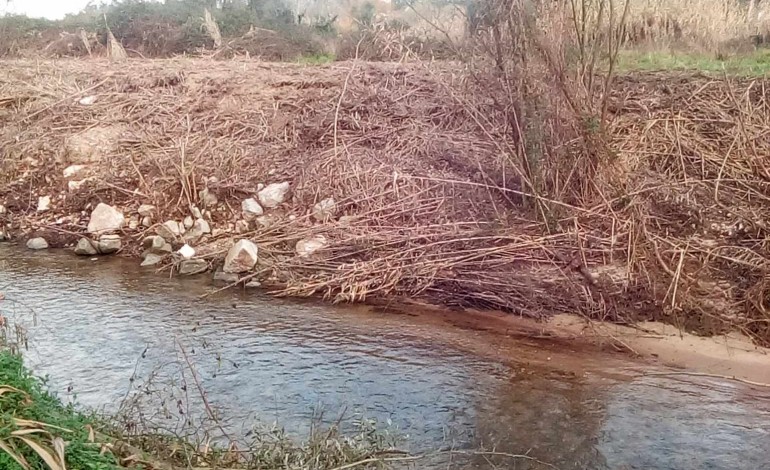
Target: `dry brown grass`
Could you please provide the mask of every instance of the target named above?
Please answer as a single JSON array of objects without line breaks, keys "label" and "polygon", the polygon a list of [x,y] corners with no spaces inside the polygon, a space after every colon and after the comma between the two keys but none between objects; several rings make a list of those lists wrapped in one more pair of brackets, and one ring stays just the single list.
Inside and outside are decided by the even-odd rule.
[{"label": "dry brown grass", "polygon": [[[611,93],[593,95],[608,117],[601,134],[610,152],[586,171],[587,148],[595,148],[578,118],[568,121],[540,120],[541,151],[540,181],[536,184],[520,166],[533,147],[514,140],[512,111],[489,97],[505,84],[479,74],[470,78],[460,65],[342,63],[324,67],[193,60],[131,61],[117,67],[104,61],[6,62],[7,75],[0,79],[3,167],[0,193],[18,231],[57,231],[73,242],[84,229],[89,205],[105,200],[130,212],[144,202],[159,206],[162,220],[185,217],[205,185],[224,202],[212,215],[214,228],[226,228],[239,217],[240,201],[254,193],[258,183],[291,181],[293,200],[275,213],[275,223],[245,235],[261,244],[260,276],[278,295],[320,295],[340,302],[404,296],[455,306],[498,309],[534,317],[568,312],[621,322],[653,317],[708,334],[737,328],[768,344],[766,221],[768,217],[768,126],[770,114],[764,80],[729,80],[688,75],[643,75],[619,78]],[[118,129],[120,135],[91,168],[93,179],[79,190],[67,193],[60,173],[72,157],[67,151],[68,138],[95,129]],[[321,224],[310,221],[311,204],[333,195],[349,220]],[[293,256],[295,241],[319,233],[327,237],[330,246],[310,259]],[[217,263],[233,232],[200,243],[199,253]],[[38,194],[62,194],[50,215],[33,216]],[[126,232],[124,239],[139,241],[146,234],[141,229]],[[564,110],[559,101],[548,101],[543,113]],[[90,107],[76,103],[85,94],[99,97]]]},{"label": "dry brown grass", "polygon": [[698,51],[716,51],[737,46],[751,47],[751,36],[770,32],[770,7],[764,2],[732,0],[636,0],[631,3],[631,12],[626,30],[628,41],[635,45],[645,45],[655,47],[679,46]]}]

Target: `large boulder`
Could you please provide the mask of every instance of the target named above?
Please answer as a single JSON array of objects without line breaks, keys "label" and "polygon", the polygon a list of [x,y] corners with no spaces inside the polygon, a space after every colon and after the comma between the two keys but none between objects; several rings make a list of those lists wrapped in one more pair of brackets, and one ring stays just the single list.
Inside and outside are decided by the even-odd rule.
[{"label": "large boulder", "polygon": [[92,212],[90,220],[87,227],[88,232],[94,234],[119,230],[125,225],[125,219],[122,213],[113,207],[100,202]]},{"label": "large boulder", "polygon": [[249,240],[240,240],[228,251],[222,271],[226,273],[240,273],[247,272],[253,269],[257,262],[258,258],[258,246]]},{"label": "large boulder", "polygon": [[26,245],[28,249],[35,250],[40,250],[47,249],[49,246],[45,239],[41,237],[33,238],[28,240]]},{"label": "large boulder", "polygon": [[81,238],[78,242],[74,250],[75,254],[82,256],[93,256],[98,254],[97,244],[91,240],[87,238]]},{"label": "large boulder", "polygon": [[260,205],[254,198],[247,198],[242,203],[242,210],[243,218],[248,221],[251,221],[262,215],[264,212],[263,208]]},{"label": "large boulder", "polygon": [[107,235],[102,235],[99,239],[97,246],[98,250],[101,254],[111,254],[119,251],[122,246],[121,240],[119,235],[115,234],[111,234]]},{"label": "large boulder", "polygon": [[315,220],[319,222],[326,222],[333,219],[335,217],[337,210],[337,206],[336,202],[334,198],[330,197],[322,200],[314,206],[313,210],[312,215]]},{"label": "large boulder", "polygon": [[267,208],[276,208],[286,200],[286,197],[290,188],[290,184],[287,181],[282,183],[273,183],[268,185],[258,192],[258,198],[261,205]]},{"label": "large boulder", "polygon": [[327,239],[321,234],[298,241],[296,245],[295,250],[300,257],[309,257],[328,245]]}]

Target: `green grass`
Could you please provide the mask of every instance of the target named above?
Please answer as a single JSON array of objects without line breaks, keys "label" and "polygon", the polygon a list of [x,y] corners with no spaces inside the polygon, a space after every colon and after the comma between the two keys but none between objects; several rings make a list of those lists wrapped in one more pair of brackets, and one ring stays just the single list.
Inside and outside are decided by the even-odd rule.
[{"label": "green grass", "polygon": [[319,53],[321,54],[306,55],[299,58],[298,61],[300,64],[311,65],[318,65],[330,63],[336,61],[336,56],[333,54]]},{"label": "green grass", "polygon": [[77,411],[70,405],[65,405],[55,396],[48,392],[43,381],[35,377],[24,367],[21,357],[3,350],[0,354],[0,448],[0,468],[7,470],[52,470],[63,458],[67,469],[98,470],[109,470],[121,468],[110,452],[101,453],[102,446],[94,441],[94,419]]},{"label": "green grass", "polygon": [[[157,468],[186,468],[191,460],[209,468],[244,468],[283,470],[312,468],[317,470],[347,468],[389,468],[387,461],[399,439],[397,435],[378,431],[373,421],[363,420],[356,423],[356,433],[342,435],[336,426],[315,428],[306,441],[298,442],[291,438],[280,427],[254,428],[250,445],[236,457],[225,449],[216,447],[201,454],[200,446],[178,437],[152,433],[120,436],[121,425],[117,422],[85,414],[71,405],[65,405],[46,389],[46,382],[34,376],[24,365],[21,356],[5,350],[0,350],[0,470],[115,470],[133,468],[120,465],[116,455],[138,457],[142,461],[157,464]],[[397,452],[396,460],[404,456]]]},{"label": "green grass", "polygon": [[731,75],[762,76],[770,73],[770,50],[759,50],[749,53],[728,53],[721,56],[714,54],[692,53],[658,51],[654,52],[632,51],[622,51],[619,56],[617,67],[618,72],[645,71],[698,71],[712,73],[727,73]]}]

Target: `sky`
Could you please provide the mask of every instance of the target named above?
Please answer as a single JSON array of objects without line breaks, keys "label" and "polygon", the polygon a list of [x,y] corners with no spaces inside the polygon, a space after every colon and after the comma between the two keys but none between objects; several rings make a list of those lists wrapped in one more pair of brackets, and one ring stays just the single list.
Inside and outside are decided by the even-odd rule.
[{"label": "sky", "polygon": [[61,19],[68,13],[76,13],[85,7],[90,2],[101,3],[93,0],[0,0],[0,13],[25,14],[31,17],[42,17],[52,19]]}]

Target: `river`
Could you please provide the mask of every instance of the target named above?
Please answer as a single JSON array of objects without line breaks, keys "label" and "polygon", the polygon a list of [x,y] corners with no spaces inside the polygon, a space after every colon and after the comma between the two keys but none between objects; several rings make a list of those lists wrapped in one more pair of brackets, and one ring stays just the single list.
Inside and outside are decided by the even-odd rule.
[{"label": "river", "polygon": [[[607,363],[606,374],[594,367],[574,374],[548,365],[548,360],[532,361],[532,344],[497,346],[483,331],[466,331],[427,321],[421,315],[395,314],[359,307],[339,307],[313,302],[270,298],[256,291],[229,291],[201,298],[216,288],[205,277],[178,279],[140,269],[134,261],[115,258],[82,259],[63,251],[33,252],[6,244],[0,246],[0,292],[5,294],[1,312],[27,325],[29,340],[27,360],[36,373],[49,376],[49,386],[62,397],[107,412],[115,412],[130,390],[147,383],[154,394],[178,393],[181,380],[188,381],[188,393],[194,380],[187,362],[191,362],[211,405],[217,409],[229,433],[245,435],[250,424],[279,422],[290,434],[302,437],[314,421],[368,417],[404,437],[403,447],[418,454],[450,449],[471,451],[482,448],[534,457],[561,469],[770,469],[770,391],[733,382],[683,376],[643,376],[639,370],[650,366],[614,357],[585,357],[586,363]],[[466,453],[447,461],[426,460],[416,468],[541,468],[531,461]]]}]

